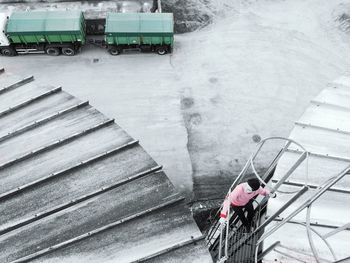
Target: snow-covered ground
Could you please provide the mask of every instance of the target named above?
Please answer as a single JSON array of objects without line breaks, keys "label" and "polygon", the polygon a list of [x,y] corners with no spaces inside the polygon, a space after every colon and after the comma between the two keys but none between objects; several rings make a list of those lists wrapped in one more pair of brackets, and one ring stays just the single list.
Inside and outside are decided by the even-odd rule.
[{"label": "snow-covered ground", "polygon": [[[225,182],[231,182],[257,144],[252,139],[255,134],[264,137],[277,135],[288,136],[293,126],[293,122],[299,118],[312,98],[332,80],[348,71],[350,63],[350,37],[339,29],[338,17],[349,10],[350,1],[340,0],[302,0],[276,1],[260,0],[255,1],[217,0],[211,2],[213,23],[199,31],[176,36],[176,46],[173,54],[161,57],[154,54],[127,54],[116,57],[109,56],[106,51],[88,47],[76,57],[48,57],[44,55],[32,55],[9,58],[1,57],[0,62],[9,72],[31,75],[44,82],[56,85],[62,85],[65,90],[83,99],[89,99],[91,104],[108,116],[113,118],[135,138],[140,140],[145,149],[161,164],[175,185],[185,193],[191,193],[194,177],[196,198],[205,198],[209,195],[215,196],[228,190]],[[266,159],[270,159],[276,147],[272,146],[267,151]]]},{"label": "snow-covered ground", "polygon": [[105,17],[105,12],[150,12],[152,5],[152,0],[132,0],[102,1],[65,1],[49,0],[45,1],[31,0],[27,1],[19,0],[9,1],[5,0],[0,2],[0,11],[5,12],[11,13],[12,11],[21,10],[21,11],[28,10],[67,10],[78,9],[83,11],[87,14],[98,12]]}]

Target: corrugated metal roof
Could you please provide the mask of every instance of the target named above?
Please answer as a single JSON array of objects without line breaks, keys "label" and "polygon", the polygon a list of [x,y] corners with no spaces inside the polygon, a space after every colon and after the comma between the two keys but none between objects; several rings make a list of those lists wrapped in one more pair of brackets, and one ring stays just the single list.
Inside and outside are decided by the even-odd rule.
[{"label": "corrugated metal roof", "polygon": [[65,93],[61,88],[38,84],[33,77],[20,78],[0,71],[0,211],[0,241],[1,247],[0,262],[181,262],[213,262],[203,242],[201,233],[197,227],[187,206],[158,164],[148,155],[138,143],[116,124],[85,102]]},{"label": "corrugated metal roof", "polygon": [[44,32],[80,32],[82,29],[82,25],[81,21],[82,17],[82,11],[39,11],[13,12],[10,17],[6,29],[6,33],[10,34],[17,33],[37,33]]},{"label": "corrugated metal roof", "polygon": [[168,33],[172,34],[174,30],[173,15],[172,13],[108,13],[106,21],[106,33],[155,33]]},{"label": "corrugated metal roof", "polygon": [[[350,78],[342,77],[325,89],[314,99],[299,120],[295,122],[295,126],[289,137],[302,145],[310,154],[309,161],[298,167],[282,190],[296,190],[306,182],[312,188],[302,197],[289,207],[286,212],[281,215],[282,218],[298,206],[315,192],[315,186],[319,186],[337,175],[350,165]],[[341,226],[350,222],[350,211],[348,207],[350,200],[350,177],[346,176],[312,205],[311,223],[317,224],[313,227],[321,233],[329,232],[332,228]],[[273,236],[272,240],[281,240],[283,244],[304,251],[309,247],[305,228],[288,224]],[[275,174],[274,179],[278,179],[287,172],[300,156],[300,149],[295,146],[289,148],[279,161]],[[349,256],[348,250],[344,248],[344,243],[350,239],[350,231],[345,231],[329,241],[339,258]],[[278,194],[278,199],[270,201],[269,209],[271,214],[284,204],[290,199],[292,195]],[[317,240],[316,244],[320,254],[326,258],[330,256],[330,252],[323,243]],[[305,222],[305,213],[301,213],[294,219],[301,222]],[[318,225],[330,226],[326,227],[317,227]],[[307,166],[309,171],[307,176],[306,170]]]}]

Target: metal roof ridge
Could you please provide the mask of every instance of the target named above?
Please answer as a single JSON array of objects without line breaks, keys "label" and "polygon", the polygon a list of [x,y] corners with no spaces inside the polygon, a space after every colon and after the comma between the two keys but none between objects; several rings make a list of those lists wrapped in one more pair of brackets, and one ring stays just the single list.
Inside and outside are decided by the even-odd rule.
[{"label": "metal roof ridge", "polygon": [[[35,121],[29,124],[9,133],[0,138],[0,142],[12,137],[23,133],[36,127],[55,119],[60,116],[71,112],[78,109],[89,105],[89,101],[84,101],[60,111],[57,112],[41,119]],[[0,168],[1,170],[1,165]]]},{"label": "metal roof ridge", "polygon": [[15,83],[8,86],[4,87],[0,89],[0,95],[6,92],[19,87],[33,81],[34,79],[34,77],[33,76],[29,76],[25,78],[22,78],[24,79],[18,81]]},{"label": "metal roof ridge", "polygon": [[172,251],[186,246],[192,244],[194,244],[199,241],[204,240],[205,236],[203,235],[201,235],[195,238],[192,235],[191,238],[181,242],[177,243],[174,245],[167,247],[169,248],[162,249],[157,252],[150,255],[137,260],[130,262],[133,263],[137,263],[146,261],[168,253]]},{"label": "metal roof ridge", "polygon": [[4,193],[0,194],[0,201],[4,199],[14,195],[27,189],[36,185],[44,182],[67,173],[73,170],[87,165],[97,161],[103,158],[105,158],[111,155],[121,151],[127,149],[132,146],[138,144],[138,140],[134,140],[108,151],[104,151],[86,160],[78,162],[77,164],[72,165],[72,166],[50,174],[47,176],[43,177],[31,182],[11,190]]},{"label": "metal roof ridge", "polygon": [[12,107],[9,107],[8,109],[1,112],[0,113],[0,118],[4,116],[17,110],[21,109],[26,106],[41,99],[45,98],[51,95],[62,91],[62,87],[60,86],[55,88],[54,88],[43,93],[24,102],[18,104]]},{"label": "metal roof ridge", "polygon": [[318,100],[314,99],[310,101],[310,103],[315,105],[318,106],[322,105],[331,107],[338,108],[343,110],[350,111],[350,107],[348,107],[336,104],[331,103],[324,101],[320,101]]},{"label": "metal roof ridge", "polygon": [[[332,187],[328,189],[327,190],[327,191],[343,193],[348,194],[350,194],[350,190],[344,188]],[[305,184],[300,182],[294,181],[286,181],[282,183],[285,185],[287,185],[301,187],[305,185]],[[318,185],[307,183],[307,186],[312,189],[316,189],[320,186]],[[276,183],[280,180],[274,179],[271,181],[274,183]]]},{"label": "metal roof ridge", "polygon": [[326,127],[325,126],[315,125],[310,123],[306,123],[298,121],[297,120],[294,124],[303,128],[307,127],[322,130],[332,132],[339,133],[347,135],[350,135],[350,131],[341,130],[338,128],[335,129]]},{"label": "metal roof ridge", "polygon": [[[350,162],[350,158],[348,158],[340,156],[336,156],[325,154],[316,153],[312,152],[308,152],[310,156],[316,156],[316,157],[332,159],[337,160]],[[287,149],[286,152],[293,153],[299,153],[299,154],[302,152],[297,149]]]},{"label": "metal roof ridge", "polygon": [[24,219],[14,224],[4,228],[0,230],[0,236],[7,233],[26,225],[31,224],[31,223],[47,217],[56,213],[72,207],[99,195],[114,189],[120,186],[124,185],[137,179],[142,178],[148,175],[154,174],[157,171],[161,170],[163,166],[155,166],[155,167],[143,171],[118,181],[117,182],[106,187],[103,187],[95,191],[79,197],[63,204],[58,205],[44,212],[38,213],[33,216]]},{"label": "metal roof ridge", "polygon": [[128,222],[142,216],[150,213],[164,208],[182,201],[186,198],[178,195],[174,195],[172,200],[164,202],[159,205],[153,207],[134,214],[123,218],[112,223],[96,229],[71,239],[52,246],[21,258],[20,258],[10,262],[13,263],[26,262],[29,260],[34,259],[58,249],[69,245],[82,240],[89,237],[117,226],[124,223]]},{"label": "metal roof ridge", "polygon": [[114,119],[109,119],[111,120],[108,120],[93,126],[87,129],[77,132],[73,134],[60,139],[56,140],[55,141],[40,147],[14,159],[8,161],[0,165],[0,170],[12,165],[16,163],[29,158],[33,156],[52,149],[81,137],[111,124],[114,123]]}]

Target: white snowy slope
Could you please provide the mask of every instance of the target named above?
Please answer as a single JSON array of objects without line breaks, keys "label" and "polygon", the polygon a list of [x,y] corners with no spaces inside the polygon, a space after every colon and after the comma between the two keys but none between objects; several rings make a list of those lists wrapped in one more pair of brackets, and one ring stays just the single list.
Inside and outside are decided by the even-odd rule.
[{"label": "white snowy slope", "polygon": [[[177,36],[174,54],[161,57],[153,54],[128,54],[113,58],[104,50],[88,47],[76,57],[21,56],[12,58],[2,57],[1,62],[9,71],[35,75],[37,79],[54,84],[60,84],[71,93],[82,98],[89,98],[92,105],[96,106],[109,117],[114,117],[133,137],[141,140],[146,150],[160,163],[164,164],[165,170],[175,185],[182,190],[191,193],[193,176],[195,184],[195,194],[198,199],[215,198],[227,190],[228,185],[256,146],[251,137],[256,134],[265,137],[274,135],[288,136],[293,126],[293,121],[298,119],[312,98],[331,80],[347,71],[350,65],[350,37],[338,28],[337,18],[347,11],[350,1],[340,0],[329,1],[309,0],[277,1],[245,1],[220,0],[212,2],[214,19],[211,25],[199,31]],[[268,148],[267,160],[273,155]]]},{"label": "white snowy slope", "polygon": [[[288,183],[294,183],[307,184],[311,186],[319,186],[337,176],[350,167],[350,128],[349,124],[350,118],[350,77],[341,77],[312,100],[310,105],[298,121],[290,134],[290,138],[300,143],[310,154],[308,164],[306,160],[288,179]],[[315,229],[323,236],[334,230],[334,227],[340,227],[350,223],[350,210],[348,209],[350,200],[350,175],[348,174],[320,197],[311,207],[310,222],[316,225]],[[305,227],[289,223],[269,237],[265,245],[269,245],[276,241],[281,241],[282,245],[302,252],[311,254],[310,246]],[[348,229],[326,239],[334,251],[337,260],[349,257],[350,231]],[[273,179],[280,179],[300,156],[296,151],[285,153],[279,162]],[[277,198],[270,201],[267,214],[272,215],[294,195],[279,193]],[[331,263],[335,260],[323,240],[313,234],[316,250],[323,259],[328,259]],[[281,214],[281,219],[286,217],[306,200],[315,194],[316,190],[311,188],[306,193]],[[291,220],[306,223],[306,209]],[[267,258],[272,259],[278,258],[282,262],[287,262],[288,258],[272,252]],[[284,186],[280,187],[283,191],[298,190],[301,186]],[[299,254],[298,258],[308,262],[309,258]],[[297,150],[294,146],[292,150]]]}]

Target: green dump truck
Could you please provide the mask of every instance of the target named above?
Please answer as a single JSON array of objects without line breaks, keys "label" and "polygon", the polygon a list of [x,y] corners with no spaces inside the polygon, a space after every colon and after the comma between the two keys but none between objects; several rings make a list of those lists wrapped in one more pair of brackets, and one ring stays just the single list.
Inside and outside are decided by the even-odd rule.
[{"label": "green dump truck", "polygon": [[31,12],[15,12],[9,17],[5,28],[5,32],[10,44],[6,51],[2,50],[2,53],[10,54],[41,53],[45,53],[56,56],[61,53],[68,56],[72,56],[76,54],[84,44],[86,39],[85,32],[85,23],[83,13],[80,11],[33,11]]},{"label": "green dump truck", "polygon": [[149,50],[154,51],[161,55],[172,52],[174,41],[174,30],[173,13],[108,13],[106,21],[105,38],[108,50],[113,55],[117,55],[127,49],[139,49],[143,51]]}]

